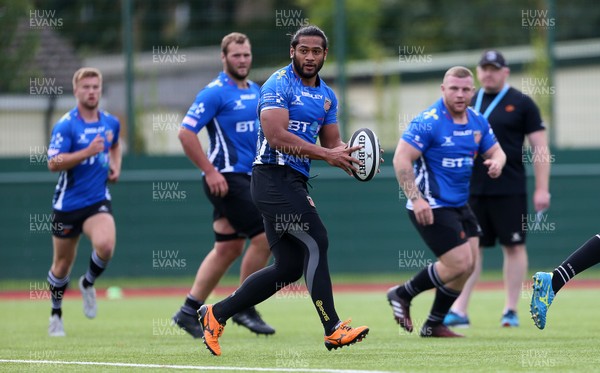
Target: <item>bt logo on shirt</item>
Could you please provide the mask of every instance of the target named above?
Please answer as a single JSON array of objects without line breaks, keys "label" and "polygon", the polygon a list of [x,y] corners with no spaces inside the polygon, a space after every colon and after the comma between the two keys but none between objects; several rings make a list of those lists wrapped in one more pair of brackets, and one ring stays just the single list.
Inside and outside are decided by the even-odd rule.
[{"label": "bt logo on shirt", "polygon": [[235,127],[236,125],[236,132],[254,132],[255,126],[255,121],[239,121],[241,122],[236,122]]},{"label": "bt logo on shirt", "polygon": [[459,168],[465,166],[473,166],[473,159],[468,157],[463,157],[465,158],[443,158],[442,161],[442,167],[451,168]]},{"label": "bt logo on shirt", "polygon": [[289,120],[288,130],[291,131],[302,132],[306,132],[307,128],[310,128],[311,124],[310,122],[306,122],[297,120]]},{"label": "bt logo on shirt", "polygon": [[300,132],[304,133],[308,132],[310,134],[315,138],[318,136],[321,126],[317,121],[311,123],[302,121],[294,120],[289,120],[288,131],[295,132]]}]

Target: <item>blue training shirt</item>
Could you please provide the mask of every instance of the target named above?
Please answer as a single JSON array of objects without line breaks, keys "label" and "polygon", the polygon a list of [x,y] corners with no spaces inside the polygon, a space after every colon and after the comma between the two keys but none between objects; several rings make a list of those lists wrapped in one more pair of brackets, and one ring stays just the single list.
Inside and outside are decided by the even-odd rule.
[{"label": "blue training shirt", "polygon": [[[280,108],[288,110],[289,114],[288,131],[306,141],[315,144],[322,126],[337,123],[337,99],[334,92],[317,76],[317,87],[310,87],[303,85],[301,78],[294,73],[292,63],[274,73],[264,84],[261,89],[258,109],[259,113],[265,110]],[[288,165],[309,178],[311,160],[304,156],[299,154],[300,149],[276,149],[269,146],[261,127],[259,127],[256,158],[254,164]]]},{"label": "blue training shirt", "polygon": [[83,208],[111,198],[107,185],[109,170],[109,148],[118,143],[120,127],[119,120],[107,112],[99,111],[99,121],[92,123],[85,123],[76,106],[58,121],[53,128],[48,153],[48,159],[59,157],[61,153],[72,153],[87,148],[92,141],[98,134],[104,138],[105,144],[104,151],[86,159],[71,169],[60,172],[53,199],[53,209],[61,211],[71,211]]},{"label": "blue training shirt", "polygon": [[258,128],[258,124],[256,111],[260,89],[256,83],[248,80],[249,88],[245,89],[238,88],[236,84],[225,72],[221,72],[218,77],[201,90],[182,121],[182,127],[197,133],[203,128],[207,128],[210,144],[207,153],[207,157],[219,172],[224,173],[230,172],[251,174],[252,162],[255,157]]},{"label": "blue training shirt", "polygon": [[[441,98],[437,102],[421,113],[412,121],[401,138],[421,152],[422,156],[414,162],[414,170],[417,184],[421,193],[428,201],[432,208],[443,207],[459,207],[467,204],[469,193],[469,184],[475,157],[486,152],[497,142],[491,127],[485,118],[470,108],[467,109],[468,124],[455,124]],[[412,202],[408,199],[407,208],[412,209]]]}]

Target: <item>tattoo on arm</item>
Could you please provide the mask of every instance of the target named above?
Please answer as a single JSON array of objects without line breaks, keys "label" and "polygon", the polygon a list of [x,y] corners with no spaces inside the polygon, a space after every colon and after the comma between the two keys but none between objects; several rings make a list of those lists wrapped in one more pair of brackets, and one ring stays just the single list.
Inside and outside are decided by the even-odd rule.
[{"label": "tattoo on arm", "polygon": [[415,177],[412,168],[410,169],[402,169],[398,171],[398,180],[401,188],[407,198],[414,202],[418,199],[421,198],[421,194],[415,182]]}]

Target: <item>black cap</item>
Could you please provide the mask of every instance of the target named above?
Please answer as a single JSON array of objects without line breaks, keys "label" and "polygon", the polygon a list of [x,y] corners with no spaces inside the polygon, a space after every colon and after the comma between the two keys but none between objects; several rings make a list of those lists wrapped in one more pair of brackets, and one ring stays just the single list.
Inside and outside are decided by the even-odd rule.
[{"label": "black cap", "polygon": [[506,61],[501,53],[495,50],[486,50],[483,54],[479,62],[479,66],[492,65],[498,68],[506,67],[507,65]]}]

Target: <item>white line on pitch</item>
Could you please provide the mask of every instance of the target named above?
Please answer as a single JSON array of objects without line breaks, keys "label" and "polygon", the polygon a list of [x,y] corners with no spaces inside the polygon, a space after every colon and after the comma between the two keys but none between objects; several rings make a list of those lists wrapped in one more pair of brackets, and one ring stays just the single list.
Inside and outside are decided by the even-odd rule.
[{"label": "white line on pitch", "polygon": [[147,364],[125,363],[96,362],[62,361],[40,360],[22,360],[0,359],[0,363],[54,364],[59,365],[107,366],[122,367],[145,368],[161,368],[176,369],[199,370],[212,370],[235,371],[279,372],[297,372],[328,373],[391,373],[388,371],[358,370],[326,369],[316,369],[276,368],[244,367],[195,366],[180,365]]}]

